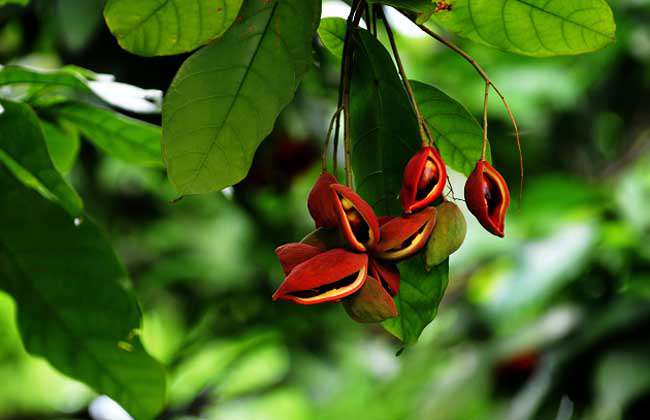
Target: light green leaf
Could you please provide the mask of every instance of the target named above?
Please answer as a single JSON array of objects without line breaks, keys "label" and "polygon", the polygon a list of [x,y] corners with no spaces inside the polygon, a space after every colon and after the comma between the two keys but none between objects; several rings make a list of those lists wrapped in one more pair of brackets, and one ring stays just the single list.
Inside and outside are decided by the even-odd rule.
[{"label": "light green leaf", "polygon": [[[422,114],[430,129],[446,165],[462,173],[469,175],[475,167],[477,161],[481,158],[483,133],[482,128],[476,120],[467,110],[464,106],[433,86],[411,80],[412,86]],[[487,159],[490,159],[488,150]]]},{"label": "light green leaf", "polygon": [[506,51],[524,55],[537,56],[574,55],[598,50],[615,40],[616,27],[612,12],[606,0],[447,0],[452,6],[452,11],[443,11],[434,15],[434,19],[443,26],[463,37]]},{"label": "light green leaf", "polygon": [[195,0],[191,1],[179,0],[108,0],[104,10],[106,23],[122,48],[133,53],[146,56],[177,54],[193,50],[222,35],[234,22],[244,0]]},{"label": "light green leaf", "polygon": [[448,284],[449,267],[448,260],[439,265],[434,267],[428,273],[423,269],[424,265],[422,258],[416,257],[399,264],[401,279],[399,292],[395,299],[399,314],[397,318],[393,318],[382,322],[385,328],[407,345],[415,343],[426,326],[435,318],[438,308]]},{"label": "light green leaf", "polygon": [[104,236],[90,220],[84,220],[78,227],[58,206],[43,199],[37,194],[25,188],[5,169],[0,167],[0,190],[7,205],[0,206],[0,288],[12,295],[18,307],[17,320],[25,348],[32,354],[46,358],[52,365],[63,373],[87,384],[100,393],[108,395],[119,403],[136,418],[148,419],[153,417],[162,409],[165,398],[166,381],[163,367],[146,353],[134,333],[140,327],[141,313],[134,296],[126,287],[127,275]]},{"label": "light green leaf", "polygon": [[329,17],[320,20],[320,24],[318,30],[319,37],[326,49],[335,56],[340,59],[342,55],[347,23],[345,19],[334,17]]},{"label": "light green leaf", "polygon": [[88,93],[92,93],[92,91],[88,86],[85,78],[73,68],[64,67],[58,70],[38,70],[26,67],[14,65],[9,65],[5,66],[0,66],[0,86],[23,84],[37,86],[60,86],[67,87]]},{"label": "light green leaf", "polygon": [[247,2],[242,9],[241,18],[220,40],[203,48],[188,59],[178,72],[166,96],[163,107],[163,152],[171,182],[181,194],[205,193],[218,190],[242,180],[249,170],[256,148],[270,132],[279,113],[290,102],[301,79],[311,65],[311,41],[316,7],[320,7],[320,0],[269,0]]},{"label": "light green leaf", "polygon": [[71,102],[47,108],[47,112],[63,120],[73,124],[78,128],[82,135],[106,153],[116,158],[133,164],[145,166],[162,166],[160,148],[161,130],[158,126],[128,117],[111,110],[99,108],[84,104]]},{"label": "light green leaf", "polygon": [[0,115],[0,162],[7,166],[24,184],[37,190],[46,197],[60,202],[63,207],[73,216],[77,216],[83,212],[83,206],[82,201],[75,191],[67,184],[56,169],[50,158],[44,136],[37,117],[30,107],[24,104],[4,100],[0,102],[5,111]]},{"label": "light green leaf", "polygon": [[421,140],[418,133],[417,122],[405,91],[390,56],[381,43],[366,31],[359,29],[353,33],[353,47],[355,52],[351,88],[351,133],[353,164],[357,191],[381,215],[401,214],[401,206],[398,199],[404,167],[412,156],[420,148]]},{"label": "light green leaf", "polygon": [[71,170],[75,163],[79,152],[80,144],[79,134],[75,127],[70,124],[56,124],[48,121],[40,120],[41,127],[45,136],[46,144],[52,161],[57,170],[62,174],[66,174]]},{"label": "light green leaf", "polygon": [[25,6],[28,4],[29,4],[30,0],[0,0],[0,6],[6,5],[9,4],[16,4],[20,5]]}]

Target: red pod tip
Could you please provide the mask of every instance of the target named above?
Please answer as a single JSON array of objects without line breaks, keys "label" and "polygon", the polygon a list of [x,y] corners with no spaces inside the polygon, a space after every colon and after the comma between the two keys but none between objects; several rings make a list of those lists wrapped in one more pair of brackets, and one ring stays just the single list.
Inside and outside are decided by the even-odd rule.
[{"label": "red pod tip", "polygon": [[333,184],[330,186],[335,198],[335,207],[337,211],[338,225],[349,244],[354,250],[361,252],[371,249],[379,242],[380,236],[379,222],[371,206],[352,190],[344,185],[338,184]]},{"label": "red pod tip", "polygon": [[411,158],[405,168],[403,177],[402,188],[400,194],[400,199],[404,210],[407,214],[418,211],[428,206],[441,196],[446,182],[447,176],[445,164],[437,149],[431,146],[424,146]]},{"label": "red pod tip", "polygon": [[485,160],[479,160],[474,170],[466,181],[464,192],[467,207],[485,229],[496,236],[504,237],[504,227],[506,214],[510,203],[510,194],[506,181],[500,173]]},{"label": "red pod tip", "polygon": [[337,228],[337,217],[334,200],[329,185],[338,183],[336,179],[331,173],[323,172],[317,180],[309,194],[307,204],[310,214],[315,222],[316,228]]}]

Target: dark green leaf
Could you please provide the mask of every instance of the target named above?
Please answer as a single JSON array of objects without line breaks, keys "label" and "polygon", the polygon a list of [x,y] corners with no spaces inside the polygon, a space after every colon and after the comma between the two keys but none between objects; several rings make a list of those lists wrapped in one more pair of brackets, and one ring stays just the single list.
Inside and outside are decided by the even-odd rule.
[{"label": "dark green leaf", "polygon": [[320,7],[320,0],[270,0],[248,2],[242,7],[241,19],[218,41],[203,48],[188,59],[179,70],[165,98],[163,113],[163,151],[171,181],[181,194],[205,193],[218,190],[242,180],[249,170],[256,148],[270,132],[279,113],[291,100],[300,80],[311,64],[311,41],[316,7]]},{"label": "dark green leaf", "polygon": [[85,220],[77,227],[67,214],[17,182],[4,168],[0,168],[0,189],[3,193],[3,202],[12,204],[0,206],[0,288],[8,292],[16,300],[18,311],[18,322],[25,348],[34,355],[45,357],[52,365],[65,374],[84,382],[100,393],[106,394],[117,401],[136,418],[153,418],[164,405],[166,382],[164,368],[145,352],[135,334],[141,323],[141,313],[134,296],[126,286],[128,276],[105,238],[90,220]]},{"label": "dark green leaf", "polygon": [[481,127],[474,117],[467,111],[465,107],[438,89],[420,82],[412,81],[412,86],[421,111],[434,137],[441,154],[447,166],[467,175],[471,173],[481,156],[483,132]]},{"label": "dark green leaf", "polygon": [[104,14],[107,24],[122,48],[136,54],[147,56],[177,54],[193,50],[222,35],[233,23],[239,12],[243,0],[195,0],[191,1],[179,0],[108,0],[104,10]]},{"label": "dark green leaf", "polygon": [[351,136],[353,151],[353,166],[357,190],[373,207],[379,215],[399,214],[401,210],[398,197],[401,186],[403,171],[408,161],[421,145],[416,119],[401,81],[388,53],[379,41],[364,30],[357,30],[353,35],[354,58],[351,91]]},{"label": "dark green leaf", "polygon": [[127,117],[109,109],[99,108],[80,103],[65,103],[46,110],[62,120],[72,123],[79,129],[82,135],[111,156],[133,164],[145,166],[162,166],[160,147],[161,132],[160,127],[142,121]]},{"label": "dark green leaf", "polygon": [[52,162],[58,171],[63,174],[67,174],[73,167],[76,161],[80,146],[79,132],[70,124],[57,124],[41,120],[40,122],[44,133],[47,146]]},{"label": "dark green leaf", "polygon": [[37,117],[30,107],[24,104],[3,100],[0,103],[4,110],[0,117],[0,163],[4,163],[23,183],[37,190],[47,198],[57,200],[71,215],[77,216],[83,212],[83,206],[82,201],[75,191],[67,184],[56,169],[50,158],[44,136]]},{"label": "dark green leaf", "polygon": [[334,17],[329,17],[321,20],[318,30],[318,34],[321,41],[328,51],[338,58],[342,58],[343,47],[347,23],[345,19]]},{"label": "dark green leaf", "polygon": [[605,0],[584,0],[562,1],[536,0],[449,0],[453,10],[437,13],[433,16],[440,24],[459,35],[492,47],[519,54],[535,56],[573,55],[597,50],[614,41],[616,29],[612,11]]},{"label": "dark green leaf", "polygon": [[61,28],[66,28],[59,32],[65,46],[70,51],[77,52],[84,48],[90,42],[102,23],[101,9],[103,5],[104,0],[60,0],[56,1],[58,22]]},{"label": "dark green leaf", "polygon": [[428,272],[424,270],[423,258],[415,257],[399,264],[401,279],[399,292],[395,299],[399,314],[397,318],[386,320],[383,324],[386,329],[406,344],[414,344],[426,326],[435,318],[438,308],[448,284],[449,267],[448,259]]}]

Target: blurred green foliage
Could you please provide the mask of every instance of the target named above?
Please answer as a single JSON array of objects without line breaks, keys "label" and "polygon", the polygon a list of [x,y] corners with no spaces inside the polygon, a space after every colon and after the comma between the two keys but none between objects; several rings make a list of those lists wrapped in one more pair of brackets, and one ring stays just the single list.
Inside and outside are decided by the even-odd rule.
[{"label": "blurred green foliage", "polygon": [[[79,192],[89,213],[104,227],[130,272],[144,312],[143,342],[146,348],[169,368],[169,403],[161,418],[260,419],[644,419],[650,407],[650,212],[650,3],[646,0],[612,1],[618,26],[617,42],[600,52],[578,57],[538,59],[516,56],[457,40],[481,63],[508,98],[522,128],[527,174],[522,202],[514,201],[505,241],[486,235],[470,216],[466,244],[450,259],[452,276],[437,319],[425,330],[419,344],[394,357],[401,345],[381,329],[352,324],[340,306],[298,307],[269,301],[283,274],[272,250],[279,244],[300,239],[311,227],[304,200],[318,171],[318,147],[335,104],[338,60],[320,47],[314,57],[318,65],[307,76],[295,101],[284,111],[271,137],[257,153],[252,173],[230,193],[191,197],[172,203],[175,194],[161,170],[130,165],[82,143],[79,158],[67,177]],[[104,26],[73,28],[61,23],[59,1],[33,1],[27,10],[14,5],[0,8],[0,52],[3,62],[33,63],[47,68],[72,63],[148,88],[166,88],[180,60],[141,61],[120,50]],[[62,376],[42,360],[26,355],[16,330],[13,300],[0,293],[0,378],[8,378],[0,384],[0,419],[86,418],[95,395],[84,386]],[[398,38],[411,77],[436,86],[480,116],[484,84],[469,65],[430,39]],[[498,101],[493,97],[490,122],[493,159],[513,186],[517,184],[518,162],[511,129]],[[453,175],[455,191],[462,191],[463,176]],[[85,45],[67,43],[84,37]]]}]

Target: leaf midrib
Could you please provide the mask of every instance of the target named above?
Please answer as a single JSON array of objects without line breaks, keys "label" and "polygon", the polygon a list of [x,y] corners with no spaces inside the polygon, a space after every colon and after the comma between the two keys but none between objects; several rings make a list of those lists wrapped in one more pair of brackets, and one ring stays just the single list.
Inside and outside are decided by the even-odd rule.
[{"label": "leaf midrib", "polygon": [[527,6],[531,8],[547,14],[568,23],[572,24],[581,28],[592,32],[611,40],[615,40],[615,37],[614,37],[590,27],[578,22],[576,22],[565,17],[557,14],[533,4],[532,4],[525,0],[504,0],[504,4],[510,1],[515,1]]},{"label": "leaf midrib", "polygon": [[[280,3],[276,1],[272,7],[269,17],[260,35],[260,39],[249,61],[249,66],[247,66],[243,76],[231,101],[228,109],[223,119],[223,122],[212,140],[208,149],[204,155],[199,166],[196,170],[191,181],[189,181],[184,189],[191,186],[199,175],[204,169],[206,162],[218,140],[220,134],[230,117],[230,115],[245,83],[259,51],[265,39],[269,26]],[[184,190],[181,194],[185,194]]]}]

